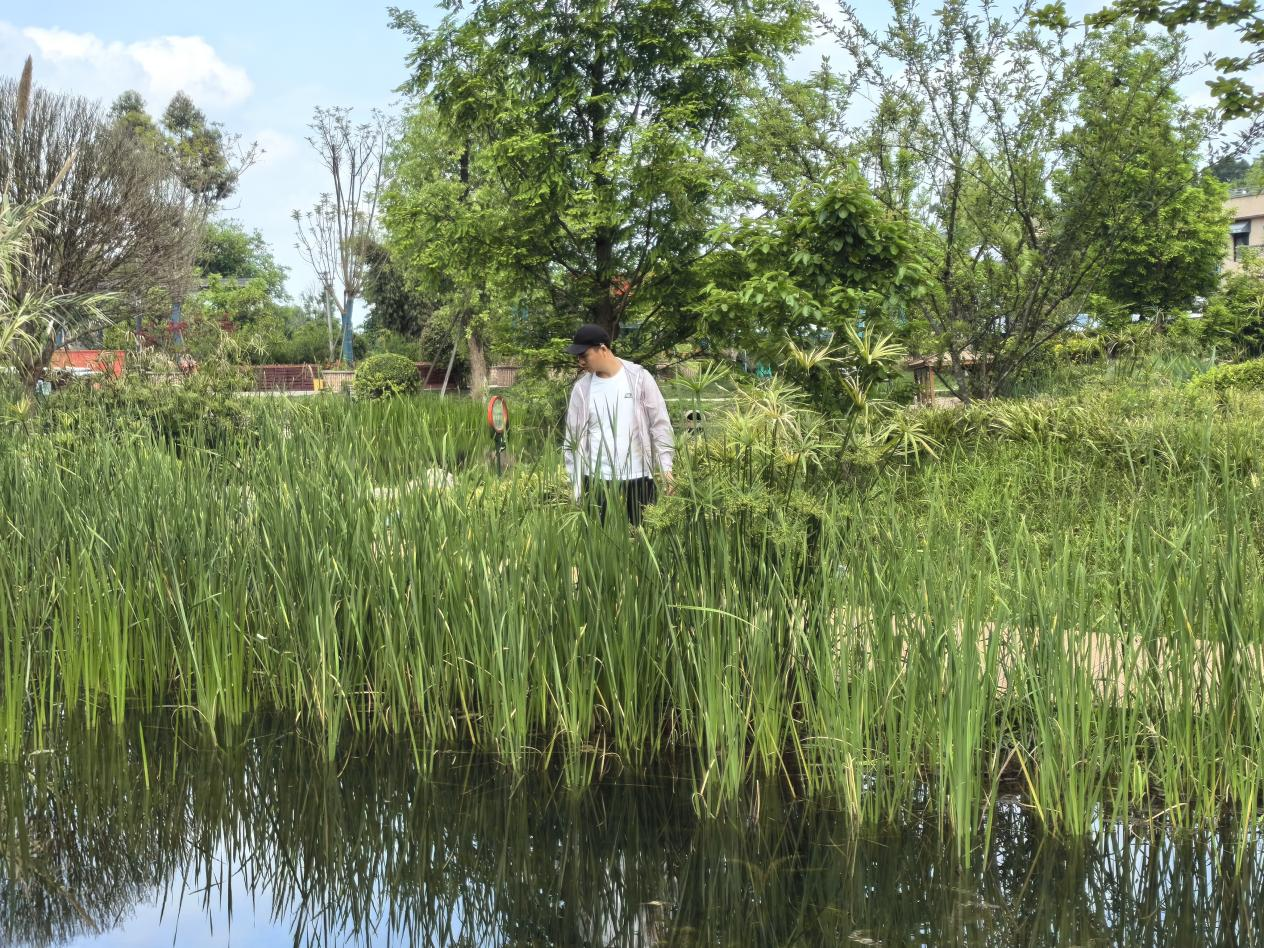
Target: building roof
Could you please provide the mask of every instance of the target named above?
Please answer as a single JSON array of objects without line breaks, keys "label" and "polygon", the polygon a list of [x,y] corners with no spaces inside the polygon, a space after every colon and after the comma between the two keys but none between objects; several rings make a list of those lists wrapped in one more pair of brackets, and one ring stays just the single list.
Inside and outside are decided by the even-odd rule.
[{"label": "building roof", "polygon": [[75,375],[111,374],[117,377],[122,375],[125,355],[121,350],[75,349],[58,349],[53,352],[50,363],[50,370]]},{"label": "building roof", "polygon": [[1253,189],[1238,189],[1232,192],[1226,203],[1239,219],[1264,216],[1264,192]]}]

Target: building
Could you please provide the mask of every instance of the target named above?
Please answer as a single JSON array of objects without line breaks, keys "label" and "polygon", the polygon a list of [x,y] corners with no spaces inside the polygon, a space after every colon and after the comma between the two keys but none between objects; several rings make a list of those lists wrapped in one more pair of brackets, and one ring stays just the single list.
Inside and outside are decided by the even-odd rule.
[{"label": "building", "polygon": [[[936,372],[951,371],[952,364],[950,354],[945,353],[935,356],[912,356],[906,359],[905,367],[912,371],[917,390],[917,401],[921,404],[941,404],[936,387]],[[971,350],[967,349],[960,353],[959,362],[964,373],[967,377],[974,373],[982,360]],[[955,396],[947,400],[955,403]]]},{"label": "building", "polygon": [[1254,189],[1236,188],[1231,191],[1227,205],[1234,215],[1234,220],[1230,227],[1230,242],[1226,250],[1225,271],[1239,270],[1244,255],[1258,253],[1264,246],[1264,192]]},{"label": "building", "polygon": [[64,378],[110,375],[117,378],[123,376],[125,353],[119,350],[85,349],[74,349],[64,348],[55,350],[52,354],[49,366],[49,373]]}]

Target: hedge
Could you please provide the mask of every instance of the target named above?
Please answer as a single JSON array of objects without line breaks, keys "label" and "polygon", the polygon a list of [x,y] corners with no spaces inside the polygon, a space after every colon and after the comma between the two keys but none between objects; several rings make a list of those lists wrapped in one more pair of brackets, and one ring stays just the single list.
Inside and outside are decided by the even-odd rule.
[{"label": "hedge", "polygon": [[354,394],[358,397],[370,398],[389,397],[406,394],[415,394],[420,391],[421,381],[416,364],[403,355],[392,353],[381,353],[369,357],[357,367],[353,388]]}]

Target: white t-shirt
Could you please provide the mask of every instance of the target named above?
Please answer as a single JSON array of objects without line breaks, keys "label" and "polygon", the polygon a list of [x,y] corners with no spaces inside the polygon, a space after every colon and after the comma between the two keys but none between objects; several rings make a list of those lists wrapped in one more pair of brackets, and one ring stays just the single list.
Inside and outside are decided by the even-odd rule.
[{"label": "white t-shirt", "polygon": [[633,436],[635,404],[627,372],[621,368],[618,372],[606,379],[594,374],[592,378],[589,398],[588,449],[589,475],[606,480],[630,480],[650,476],[639,444]]}]

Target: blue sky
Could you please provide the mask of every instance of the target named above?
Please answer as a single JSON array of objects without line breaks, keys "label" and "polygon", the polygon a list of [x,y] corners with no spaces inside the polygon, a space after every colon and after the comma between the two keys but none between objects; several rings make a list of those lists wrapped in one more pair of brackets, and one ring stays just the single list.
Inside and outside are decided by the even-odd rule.
[{"label": "blue sky", "polygon": [[[104,5],[98,0],[56,0],[49,4],[8,5],[8,12],[0,12],[0,75],[16,76],[26,55],[34,56],[36,81],[43,86],[109,100],[131,87],[145,95],[152,112],[160,112],[174,91],[185,89],[211,118],[265,150],[259,162],[248,171],[225,213],[262,232],[281,263],[290,269],[288,285],[294,295],[314,284],[295,249],[291,210],[309,208],[328,185],[305,138],[314,106],[348,106],[365,115],[371,107],[390,108],[398,99],[392,91],[407,78],[405,37],[389,28],[385,5],[357,5],[321,0],[266,0],[192,4],[143,0]],[[801,54],[795,68],[805,71],[831,49],[821,40]],[[1223,33],[1214,40],[1204,34],[1194,39],[1197,50],[1226,52]],[[434,4],[395,1],[416,11],[424,22],[438,22]],[[862,0],[857,9],[881,18],[885,0]],[[1072,14],[1101,5],[1093,0],[1071,0]],[[1200,82],[1192,82],[1186,94],[1204,99]]]},{"label": "blue sky", "polygon": [[[160,112],[176,89],[185,89],[211,118],[263,147],[265,154],[244,176],[239,192],[228,203],[228,214],[261,231],[290,273],[289,290],[298,294],[313,282],[293,247],[292,209],[311,207],[327,184],[305,137],[314,106],[348,106],[366,114],[371,107],[389,107],[396,98],[392,90],[407,78],[405,37],[388,28],[387,7],[309,0],[305,3],[227,0],[212,5],[128,0],[118,4],[69,0],[56,0],[49,4],[2,5],[0,15],[0,74],[16,76],[26,55],[34,55],[36,83],[109,101],[131,87],[144,94],[152,112]],[[429,4],[411,4],[420,15],[438,18]]]}]

